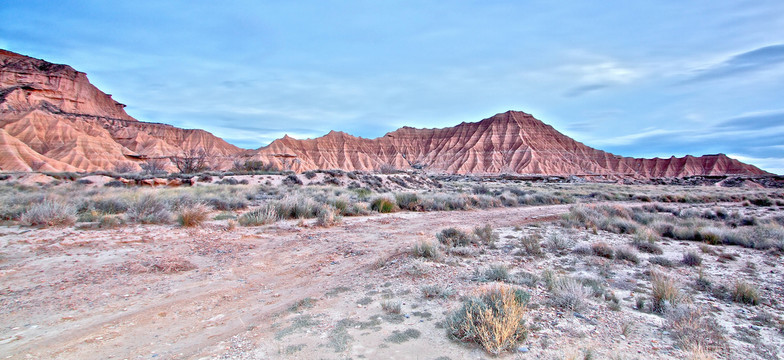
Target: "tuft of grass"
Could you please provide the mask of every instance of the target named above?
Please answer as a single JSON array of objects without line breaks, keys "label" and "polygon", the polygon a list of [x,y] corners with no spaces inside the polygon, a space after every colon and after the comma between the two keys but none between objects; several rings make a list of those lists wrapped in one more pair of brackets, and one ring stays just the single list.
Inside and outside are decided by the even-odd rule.
[{"label": "tuft of grass", "polygon": [[430,285],[425,285],[420,288],[424,297],[429,299],[436,298],[447,298],[452,296],[456,292],[452,288],[443,286],[436,284]]},{"label": "tuft of grass", "polygon": [[371,202],[371,209],[380,213],[390,213],[396,211],[396,205],[394,200],[384,197],[379,197]]},{"label": "tuft of grass", "polygon": [[127,212],[126,213],[126,217],[129,222],[133,222],[147,224],[154,224],[169,223],[171,216],[168,206],[166,202],[150,194],[146,194],[141,196],[131,203]]},{"label": "tuft of grass", "polygon": [[440,259],[440,253],[437,245],[429,241],[424,241],[420,241],[413,246],[412,252],[413,256],[418,257],[433,259]]},{"label": "tuft of grass", "polygon": [[591,296],[593,291],[578,280],[571,278],[558,278],[553,281],[551,287],[553,295],[551,299],[553,305],[566,309],[575,311],[579,311],[585,306],[587,299]]},{"label": "tuft of grass", "polygon": [[238,220],[238,223],[243,226],[258,226],[273,223],[278,220],[278,213],[273,205],[269,204],[265,204],[260,207],[247,212],[241,215]]},{"label": "tuft of grass", "polygon": [[547,239],[545,243],[546,247],[551,250],[557,252],[563,252],[570,249],[574,246],[575,242],[571,239],[564,236],[559,236],[555,234],[551,234]]},{"label": "tuft of grass", "polygon": [[636,251],[632,248],[627,246],[623,246],[615,249],[615,258],[619,260],[623,260],[631,262],[635,264],[639,264],[640,260],[638,256]]},{"label": "tuft of grass", "polygon": [[497,263],[495,264],[491,264],[483,273],[479,274],[477,270],[476,278],[481,281],[501,281],[501,282],[509,280],[509,273],[508,268],[505,264]]},{"label": "tuft of grass", "polygon": [[478,240],[482,243],[487,245],[491,247],[495,247],[495,242],[499,240],[499,236],[493,232],[493,228],[488,224],[476,227],[473,229],[473,233]]},{"label": "tuft of grass", "polygon": [[703,350],[716,351],[726,347],[726,340],[722,334],[723,329],[714,318],[711,317],[709,312],[700,308],[689,306],[678,306],[667,312],[665,325],[670,331],[677,344],[682,348],[693,351],[697,349]]},{"label": "tuft of grass", "polygon": [[41,226],[45,227],[52,226],[64,226],[73,225],[76,220],[76,209],[71,205],[63,202],[52,200],[46,200],[40,203],[35,203],[22,214],[20,219],[22,224],[29,226]]},{"label": "tuft of grass", "polygon": [[544,253],[541,246],[541,236],[537,234],[526,236],[520,237],[520,243],[525,254],[532,256],[539,257],[543,257]]},{"label": "tuft of grass", "polygon": [[451,336],[460,341],[477,343],[491,354],[498,354],[512,347],[527,336],[527,329],[525,322],[527,311],[527,299],[522,291],[507,286],[493,285],[479,290],[478,294],[465,300],[461,309],[452,314],[447,321],[447,327]]},{"label": "tuft of grass", "polygon": [[329,227],[340,224],[342,221],[342,216],[340,216],[338,210],[328,205],[324,205],[319,208],[316,215],[317,219],[316,224],[322,227]]},{"label": "tuft of grass", "polygon": [[591,245],[592,253],[594,255],[611,259],[614,257],[614,251],[611,246],[604,242],[599,242]]},{"label": "tuft of grass", "polygon": [[734,284],[732,291],[732,300],[736,302],[751,305],[758,305],[760,298],[758,289],[753,285],[749,283],[742,280],[737,280]]},{"label": "tuft of grass", "polygon": [[654,256],[649,258],[650,263],[665,267],[671,268],[676,266],[676,263],[669,259],[665,257],[661,256]]},{"label": "tuft of grass", "polygon": [[440,243],[444,244],[445,246],[452,247],[465,246],[471,244],[471,236],[467,233],[458,229],[454,228],[447,228],[438,233],[436,236]]},{"label": "tuft of grass", "polygon": [[394,333],[384,340],[390,342],[399,344],[410,340],[419,338],[421,335],[420,331],[413,329],[407,329],[402,332],[396,330],[392,332]]},{"label": "tuft of grass", "polygon": [[201,204],[196,205],[191,207],[187,207],[180,210],[177,216],[177,220],[180,225],[184,227],[191,227],[200,226],[203,222],[207,220],[208,216],[208,210],[205,205]]},{"label": "tuft of grass", "polygon": [[401,301],[397,300],[386,300],[381,303],[381,306],[382,310],[388,314],[401,314],[402,310],[402,305]]},{"label": "tuft of grass", "polygon": [[681,299],[679,288],[673,279],[664,274],[651,271],[651,283],[652,301],[651,306],[653,312],[663,313],[668,309],[678,304]]},{"label": "tuft of grass", "polygon": [[693,251],[689,251],[685,253],[684,252],[682,261],[684,265],[690,266],[695,267],[693,266],[698,266],[702,264],[702,259],[700,255]]},{"label": "tuft of grass", "polygon": [[306,297],[306,298],[298,300],[290,306],[288,310],[291,312],[297,312],[303,309],[310,308],[311,308],[315,305],[316,300],[310,297]]}]

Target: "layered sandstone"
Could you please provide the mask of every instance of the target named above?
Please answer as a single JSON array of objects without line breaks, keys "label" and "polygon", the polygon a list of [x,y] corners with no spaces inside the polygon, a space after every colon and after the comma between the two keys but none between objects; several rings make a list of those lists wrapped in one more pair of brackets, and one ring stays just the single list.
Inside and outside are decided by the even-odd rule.
[{"label": "layered sandstone", "polygon": [[[0,170],[83,171],[110,170],[121,167],[139,170],[141,162],[149,158],[168,158],[181,155],[192,150],[203,150],[210,155],[215,165],[226,167],[232,157],[244,151],[205,131],[182,129],[163,124],[139,122],[125,112],[124,105],[117,102],[91,84],[84,73],[75,70],[69,66],[56,64],[6,51],[0,49],[0,127],[3,131],[3,142],[0,147]],[[19,143],[25,144],[29,149],[19,150]]]},{"label": "layered sandstone", "polygon": [[287,136],[257,150],[256,158],[298,171],[317,169],[376,170],[385,166],[401,169],[420,169],[437,173],[482,174],[514,173],[519,174],[625,177],[679,177],[695,175],[762,175],[767,173],[751,165],[745,164],[721,154],[697,157],[641,159],[619,156],[589,147],[564,135],[548,125],[523,112],[509,111],[475,123],[463,123],[454,127],[439,129],[419,129],[404,127],[375,139],[365,139],[334,131],[315,139],[297,140]]}]

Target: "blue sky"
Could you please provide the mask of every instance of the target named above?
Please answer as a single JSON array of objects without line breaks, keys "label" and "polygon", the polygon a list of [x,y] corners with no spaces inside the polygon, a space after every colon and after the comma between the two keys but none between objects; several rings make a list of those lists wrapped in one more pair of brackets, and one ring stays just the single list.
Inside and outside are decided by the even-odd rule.
[{"label": "blue sky", "polygon": [[20,1],[0,1],[0,48],[71,66],[86,73],[96,86],[128,105],[127,112],[141,121],[163,122],[186,128],[203,128],[239,146],[254,149],[286,134],[299,138],[317,137],[333,129],[372,139],[401,126],[444,127],[479,120],[507,110],[524,110],[585,144],[624,156],[659,157],[724,153],[776,173],[784,174],[784,2],[780,1],[413,1]]}]

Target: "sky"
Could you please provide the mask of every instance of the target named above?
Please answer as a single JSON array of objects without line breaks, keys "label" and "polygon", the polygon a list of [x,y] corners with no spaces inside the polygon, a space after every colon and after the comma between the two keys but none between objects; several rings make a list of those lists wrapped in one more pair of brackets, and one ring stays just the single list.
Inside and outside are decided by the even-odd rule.
[{"label": "sky", "polygon": [[242,148],[258,148],[285,134],[301,139],[318,137],[334,129],[373,139],[402,126],[425,128],[454,126],[462,122],[474,122],[508,110],[525,111],[584,144],[623,156],[662,157],[724,153],[773,173],[784,174],[784,1],[726,1],[494,1],[351,1],[146,1],[0,0],[0,48],[71,66],[86,73],[93,84],[127,106],[126,111],[139,120],[207,130]]}]

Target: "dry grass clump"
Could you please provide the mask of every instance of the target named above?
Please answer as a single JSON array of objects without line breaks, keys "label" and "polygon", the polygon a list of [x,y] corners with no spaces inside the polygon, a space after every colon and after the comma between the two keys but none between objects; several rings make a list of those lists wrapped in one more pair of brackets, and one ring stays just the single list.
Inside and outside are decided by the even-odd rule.
[{"label": "dry grass clump", "polygon": [[551,287],[553,295],[551,299],[553,305],[559,307],[570,310],[577,311],[581,310],[585,305],[588,298],[593,294],[593,290],[574,278],[557,278],[551,281]]},{"label": "dry grass clump", "polygon": [[206,206],[202,204],[198,204],[191,207],[187,207],[180,210],[177,216],[177,220],[180,225],[184,227],[192,227],[199,226],[208,219],[208,210]]},{"label": "dry grass clump", "polygon": [[472,239],[470,234],[458,229],[454,228],[447,228],[438,233],[436,236],[440,243],[444,244],[445,246],[452,247],[465,246],[470,244]]},{"label": "dry grass clump", "polygon": [[614,257],[615,253],[611,246],[604,242],[599,242],[591,245],[591,249],[593,254],[594,255],[611,259]]},{"label": "dry grass clump", "polygon": [[492,354],[498,354],[512,347],[527,336],[527,328],[525,324],[528,294],[521,290],[517,290],[507,286],[499,285],[493,285],[480,289],[478,294],[465,300],[461,309],[457,311],[448,319],[447,323],[450,334],[459,341],[476,343]]},{"label": "dry grass clump", "polygon": [[522,252],[526,255],[537,257],[545,256],[541,246],[541,235],[535,234],[525,236],[520,237],[520,243]]},{"label": "dry grass clump", "polygon": [[500,263],[491,264],[487,269],[480,273],[478,269],[476,270],[475,279],[480,281],[501,282],[507,281],[509,278],[509,274],[508,267],[505,265]]},{"label": "dry grass clump", "polygon": [[416,193],[396,193],[395,196],[395,200],[398,206],[402,209],[412,211],[420,211],[424,210],[421,204],[421,201],[419,197]]},{"label": "dry grass clump", "polygon": [[400,314],[402,311],[402,302],[398,300],[386,300],[381,303],[382,310],[388,314]]},{"label": "dry grass clump", "polygon": [[437,244],[431,243],[433,242],[423,240],[416,243],[413,247],[412,252],[413,256],[418,257],[433,259],[440,259],[440,253]]},{"label": "dry grass clump", "polygon": [[546,247],[551,250],[557,252],[563,252],[570,249],[575,245],[575,241],[565,236],[559,236],[555,234],[551,234],[545,242]]},{"label": "dry grass clump", "polygon": [[197,267],[186,258],[175,254],[163,254],[165,255],[150,257],[144,257],[129,261],[120,266],[121,268],[130,273],[163,273],[167,274],[187,271],[195,269]]},{"label": "dry grass clump", "polygon": [[168,205],[166,202],[151,194],[145,194],[136,199],[129,207],[126,216],[129,222],[134,222],[146,224],[154,224],[169,223],[171,216]]},{"label": "dry grass clump", "polygon": [[448,287],[444,287],[440,285],[436,284],[430,285],[425,285],[420,288],[422,292],[423,297],[430,299],[435,298],[446,298],[450,297],[456,293],[452,288]]},{"label": "dry grass clump", "polygon": [[478,226],[473,229],[473,233],[476,238],[482,243],[490,246],[491,247],[495,247],[495,242],[499,240],[499,236],[493,232],[493,228],[488,224],[482,226]]},{"label": "dry grass clump", "polygon": [[673,279],[662,273],[652,271],[650,276],[651,280],[651,287],[652,297],[651,310],[655,312],[662,313],[673,306],[677,305],[680,301],[682,296],[676,283]]},{"label": "dry grass clump", "polygon": [[385,197],[379,197],[371,202],[371,209],[380,213],[389,213],[394,212],[397,208],[396,204],[394,199],[392,199]]},{"label": "dry grass clump", "polygon": [[712,351],[717,351],[727,346],[726,340],[722,334],[723,329],[713,317],[711,317],[709,312],[703,309],[692,306],[677,306],[666,312],[666,327],[670,329],[672,335],[678,345],[687,350]]},{"label": "dry grass clump", "polygon": [[736,281],[732,290],[732,300],[736,302],[751,305],[758,305],[760,300],[759,291],[755,286],[749,283],[742,280]]},{"label": "dry grass clump", "polygon": [[30,206],[21,216],[21,223],[27,226],[62,226],[73,225],[76,220],[76,210],[72,205],[59,201],[47,199],[40,203],[36,203]]},{"label": "dry grass clump", "polygon": [[655,243],[660,240],[659,234],[655,232],[651,229],[646,227],[638,228],[632,241],[632,245],[636,247],[640,251],[647,253],[654,254],[662,254],[663,252],[662,248]]},{"label": "dry grass clump", "polygon": [[685,253],[684,252],[682,261],[684,265],[691,266],[698,266],[702,264],[702,259],[700,255],[693,251],[689,251]]},{"label": "dry grass clump", "polygon": [[340,216],[338,210],[328,205],[323,205],[318,209],[317,214],[317,218],[316,225],[324,227],[329,227],[340,224],[342,221],[342,216]]},{"label": "dry grass clump", "polygon": [[273,204],[265,204],[260,207],[242,214],[238,219],[238,223],[243,226],[257,226],[269,224],[276,222],[278,219],[278,212]]},{"label": "dry grass clump", "polygon": [[615,248],[615,258],[619,260],[623,260],[631,262],[635,264],[639,264],[640,260],[638,256],[636,251],[632,248],[628,246],[623,246]]}]

